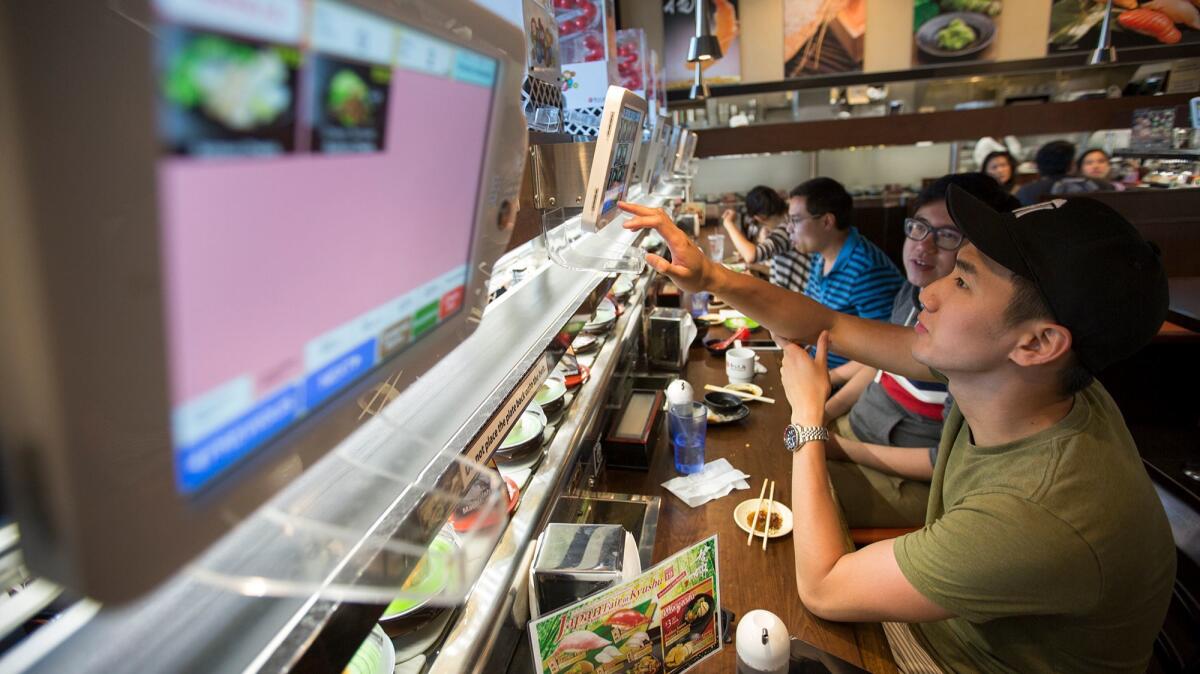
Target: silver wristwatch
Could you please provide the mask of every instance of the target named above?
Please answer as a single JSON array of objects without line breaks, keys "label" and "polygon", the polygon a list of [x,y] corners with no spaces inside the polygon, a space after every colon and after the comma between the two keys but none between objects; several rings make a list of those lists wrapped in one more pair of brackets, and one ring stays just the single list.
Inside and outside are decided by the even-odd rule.
[{"label": "silver wristwatch", "polygon": [[796,452],[805,444],[812,441],[827,441],[829,437],[828,431],[825,427],[819,426],[801,426],[792,424],[786,427],[784,437],[785,447],[791,452]]}]

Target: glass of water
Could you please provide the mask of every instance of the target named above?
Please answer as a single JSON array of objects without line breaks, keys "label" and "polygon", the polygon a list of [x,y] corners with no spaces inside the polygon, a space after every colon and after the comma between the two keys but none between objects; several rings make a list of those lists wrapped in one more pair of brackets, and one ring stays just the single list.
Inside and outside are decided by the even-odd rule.
[{"label": "glass of water", "polygon": [[708,236],[709,249],[708,250],[710,259],[717,262],[721,262],[724,258],[725,238],[725,234],[714,234]]},{"label": "glass of water", "polygon": [[707,407],[698,401],[684,404],[672,405],[668,413],[669,428],[674,449],[675,467],[680,474],[692,474],[703,469],[705,462],[705,446],[707,419]]}]

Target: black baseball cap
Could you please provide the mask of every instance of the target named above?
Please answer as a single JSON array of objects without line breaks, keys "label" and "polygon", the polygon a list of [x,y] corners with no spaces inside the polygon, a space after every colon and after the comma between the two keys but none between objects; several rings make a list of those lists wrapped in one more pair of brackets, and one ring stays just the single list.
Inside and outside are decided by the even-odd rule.
[{"label": "black baseball cap", "polygon": [[982,253],[1016,274],[1034,282],[1057,321],[1072,333],[1072,348],[1082,365],[1094,374],[1136,352],[1156,334],[1166,317],[1169,299],[1167,278],[1157,248],[1147,242],[1130,222],[1112,208],[1092,198],[1057,199],[1001,214],[957,186],[951,186],[947,194],[947,207],[953,221]]}]

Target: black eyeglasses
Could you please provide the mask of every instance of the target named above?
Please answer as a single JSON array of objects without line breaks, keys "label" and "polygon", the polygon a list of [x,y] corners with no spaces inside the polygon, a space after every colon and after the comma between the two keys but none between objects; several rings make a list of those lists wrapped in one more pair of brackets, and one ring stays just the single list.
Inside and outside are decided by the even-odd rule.
[{"label": "black eyeglasses", "polygon": [[821,216],[817,215],[811,215],[805,216],[788,214],[785,218],[784,225],[790,228],[797,228],[807,220],[814,219]]},{"label": "black eyeglasses", "polygon": [[904,222],[904,232],[907,237],[915,241],[921,241],[925,239],[932,233],[934,237],[934,242],[937,247],[949,251],[956,250],[962,246],[965,240],[964,234],[958,229],[951,227],[944,227],[936,228],[920,220],[909,218]]}]

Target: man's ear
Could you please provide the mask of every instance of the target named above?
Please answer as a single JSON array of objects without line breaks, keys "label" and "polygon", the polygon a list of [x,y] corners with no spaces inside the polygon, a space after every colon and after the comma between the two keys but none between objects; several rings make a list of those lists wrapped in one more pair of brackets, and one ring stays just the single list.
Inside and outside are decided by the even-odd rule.
[{"label": "man's ear", "polygon": [[825,230],[830,231],[837,229],[837,224],[836,217],[831,213],[825,213],[820,217],[822,226]]},{"label": "man's ear", "polygon": [[1069,330],[1063,326],[1049,321],[1030,321],[1022,333],[1008,357],[1016,364],[1025,367],[1048,364],[1068,355],[1072,345],[1072,337]]}]

